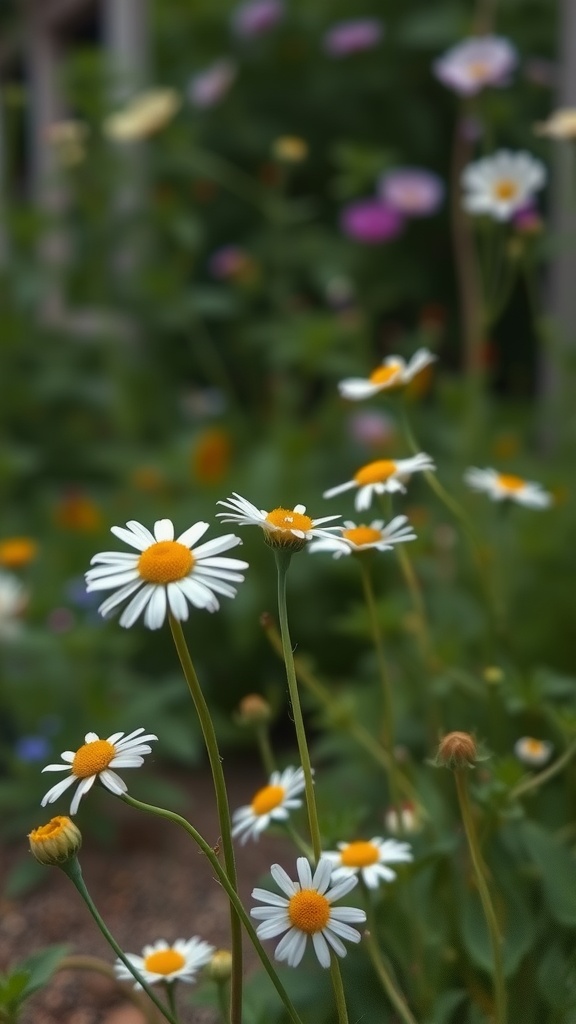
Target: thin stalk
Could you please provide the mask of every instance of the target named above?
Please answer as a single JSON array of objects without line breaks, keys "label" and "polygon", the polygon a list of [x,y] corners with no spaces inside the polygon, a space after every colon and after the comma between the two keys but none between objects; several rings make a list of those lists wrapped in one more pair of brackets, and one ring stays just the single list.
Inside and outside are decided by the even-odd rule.
[{"label": "thin stalk", "polygon": [[291,839],[302,854],[307,857],[310,861],[314,860],[314,852],[310,845],[307,843],[295,828],[290,819],[286,819],[283,823],[286,833]]},{"label": "thin stalk", "polygon": [[166,993],[169,1007],[175,1018],[177,1019],[176,995],[174,983],[166,982],[164,986]]},{"label": "thin stalk", "polygon": [[338,958],[336,954],[332,952],[330,968],[338,1018],[338,1024],[349,1024],[349,1021],[344,991],[340,969]]},{"label": "thin stalk", "polygon": [[418,1024],[411,1012],[405,997],[395,981],[392,970],[387,959],[379,948],[372,901],[370,891],[363,885],[367,915],[367,928],[364,934],[364,938],[372,964],[388,999],[405,1024]]},{"label": "thin stalk", "polygon": [[290,553],[275,548],[275,554],[278,577],[278,607],[283,654],[301,764],[303,769],[305,784],[305,792],[310,833],[315,862],[319,861],[321,854],[321,840],[315,798],[311,763],[298,690],[292,646],[290,637],[287,612],[286,591],[287,572],[290,560]]},{"label": "thin stalk", "polygon": [[[70,970],[86,970],[98,973],[108,978],[118,986],[121,984],[115,973],[114,969],[111,965],[97,957],[89,955],[73,955],[62,958],[55,971]],[[154,1007],[150,1005],[144,995],[134,988],[126,988],[122,986],[123,995],[140,1011],[148,1024],[157,1024],[158,1017]]]},{"label": "thin stalk", "polygon": [[483,862],[474,821],[467,785],[467,769],[455,769],[454,774],[460,810],[474,871],[477,886],[490,936],[494,972],[495,1024],[506,1024],[507,1016],[507,1001],[502,958],[502,940],[488,885],[486,879],[487,871]]},{"label": "thin stalk", "polygon": [[576,754],[576,740],[573,740],[561,756],[544,770],[522,781],[510,791],[509,800],[517,799],[536,789],[547,782],[564,768]]},{"label": "thin stalk", "polygon": [[228,991],[228,983],[225,981],[217,981],[218,1003],[222,1020],[222,1024],[230,1024],[230,1016],[229,1012],[230,1002]]},{"label": "thin stalk", "polygon": [[[225,780],[215,731],[209,709],[204,697],[186,642],[180,622],[170,612],[169,619],[173,638],[187,684],[197,712],[204,738],[213,778],[226,872],[232,888],[236,891],[238,887],[232,833],[231,819]],[[242,1016],[242,987],[243,981],[242,958],[242,934],[240,921],[232,904],[230,908],[231,928],[232,972],[231,979],[231,1024],[241,1024]]]},{"label": "thin stalk", "polygon": [[263,723],[258,725],[255,730],[258,748],[264,769],[269,777],[276,769],[276,765],[269,737],[269,732],[267,724]]},{"label": "thin stalk", "polygon": [[193,826],[183,817],[172,811],[143,802],[125,793],[119,798],[129,805],[135,808],[169,820],[183,828],[198,845],[209,861],[246,931],[265,969],[285,1006],[291,1020],[295,1024],[303,1024],[300,1019],[265,950],[258,938],[249,916],[244,907],[235,888],[231,884],[227,873],[220,863],[213,849]]}]

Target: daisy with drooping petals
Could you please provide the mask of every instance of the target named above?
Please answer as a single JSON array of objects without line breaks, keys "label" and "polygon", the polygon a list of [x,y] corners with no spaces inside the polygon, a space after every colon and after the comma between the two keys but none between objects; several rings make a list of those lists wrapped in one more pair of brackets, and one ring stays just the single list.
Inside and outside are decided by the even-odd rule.
[{"label": "daisy with drooping petals", "polygon": [[140,553],[106,552],[95,555],[90,563],[97,566],[86,573],[87,591],[114,589],[114,593],[107,598],[98,609],[104,617],[114,610],[126,599],[131,598],[120,618],[120,625],[129,628],[144,612],[144,624],[151,629],[158,629],[164,622],[167,610],[179,621],[188,619],[188,603],[214,613],[219,607],[218,594],[233,598],[237,589],[230,584],[243,581],[244,577],[239,571],[247,568],[248,563],[234,558],[220,557],[221,553],[243,542],[232,533],[193,547],[209,527],[208,523],[198,522],[174,540],[174,528],[170,519],[155,522],[153,533],[136,521],[129,521],[126,528],[114,526],[110,531]]},{"label": "daisy with drooping petals", "polygon": [[487,86],[506,86],[510,74],[517,65],[518,57],[516,49],[506,38],[491,35],[468,38],[455,45],[434,62],[433,69],[435,76],[445,85],[458,94],[464,96],[475,95]]},{"label": "daisy with drooping petals", "polygon": [[[191,983],[195,981],[198,970],[209,962],[216,948],[198,937],[194,937],[188,940],[180,939],[171,944],[161,939],[143,948],[142,955],[127,953],[126,957],[146,982],[151,985],[160,982],[169,983],[180,981]],[[117,979],[132,981],[136,989],[142,988],[123,962],[118,959],[113,967]]]},{"label": "daisy with drooping petals", "polygon": [[528,766],[537,767],[543,766],[550,759],[553,749],[553,745],[549,741],[541,740],[531,737],[522,737],[515,742],[514,747],[514,752],[517,758],[523,763]]},{"label": "daisy with drooping petals", "polygon": [[345,521],[340,535],[328,539],[313,541],[309,546],[309,551],[313,553],[324,552],[333,553],[334,558],[370,550],[385,551],[392,550],[394,544],[417,539],[405,515],[401,515],[394,518],[386,526],[383,520],[375,520],[369,525],[357,525],[350,521]]},{"label": "daisy with drooping petals", "polygon": [[328,858],[322,856],[312,876],[312,869],[306,857],[297,858],[298,882],[293,882],[283,868],[277,864],[272,865],[271,874],[285,896],[255,887],[252,897],[268,906],[252,908],[251,916],[263,922],[256,928],[259,939],[269,939],[285,933],[275,950],[275,959],[295,968],[301,962],[309,937],[311,937],[315,953],[322,967],[329,968],[331,958],[331,947],[338,956],[344,957],[348,953],[341,939],[357,943],[362,935],[350,924],[366,922],[365,911],[351,907],[334,907],[333,903],[349,892],[358,882],[354,876],[341,880],[331,887],[332,865]]},{"label": "daisy with drooping petals", "polygon": [[369,508],[375,494],[400,492],[405,493],[404,480],[414,472],[429,471],[435,471],[435,466],[430,456],[424,453],[420,453],[410,458],[399,460],[377,460],[367,464],[359,469],[351,480],[325,491],[323,497],[330,498],[355,487],[358,491],[355,500],[356,511],[363,511]]},{"label": "daisy with drooping petals", "polygon": [[305,514],[306,506],[298,504],[292,510],[281,507],[276,508],[269,512],[259,509],[246,499],[234,492],[232,497],[225,501],[221,500],[217,502],[229,511],[216,514],[226,523],[233,523],[237,525],[257,525],[263,529],[267,540],[272,546],[297,549],[304,547],[306,542],[314,537],[326,537],[340,528],[336,526],[322,528],[322,524],[338,519],[339,515],[326,516],[319,519],[313,519]]},{"label": "daisy with drooping petals", "polygon": [[144,755],[152,751],[147,741],[158,740],[155,734],[143,734],[145,730],[141,727],[126,735],[122,732],[118,732],[105,739],[100,739],[96,733],[90,732],[85,735],[85,743],[79,747],[77,751],[64,751],[61,755],[64,764],[51,764],[41,770],[55,772],[66,771],[70,773],[68,777],[58,783],[49,790],[41,801],[43,807],[56,801],[62,793],[76,782],[80,782],[71,803],[70,812],[73,816],[77,811],[82,797],[90,790],[97,779],[115,795],[121,795],[127,791],[126,783],[111,769],[116,768],[139,767],[144,763]]},{"label": "daisy with drooping petals", "polygon": [[530,205],[535,195],[545,184],[547,175],[543,164],[526,152],[514,152],[507,150],[499,150],[492,156],[481,159],[468,165],[463,171],[461,180],[464,191],[463,204],[464,209],[473,214],[486,214],[499,221],[509,221],[516,212]]},{"label": "daisy with drooping petals", "polygon": [[413,858],[410,845],[393,839],[385,840],[378,836],[368,841],[359,840],[348,843],[344,842],[338,843],[338,851],[327,852],[323,855],[331,860],[333,867],[332,877],[335,882],[359,874],[366,885],[370,888],[377,888],[382,881],[391,882],[397,877],[396,872],[389,867],[390,864],[411,862]]},{"label": "daisy with drooping petals", "polygon": [[369,378],[348,378],[340,382],[338,386],[340,394],[346,399],[358,401],[368,398],[384,390],[396,389],[406,385],[427,366],[434,362],[438,358],[426,348],[420,348],[407,363],[401,356],[389,356],[371,373]]},{"label": "daisy with drooping petals", "polygon": [[256,792],[250,804],[240,808],[233,813],[232,837],[241,836],[241,844],[245,843],[251,838],[258,840],[260,833],[266,829],[272,821],[285,821],[289,816],[289,811],[301,807],[302,801],[296,798],[305,788],[304,774],[301,767],[297,768],[288,767],[282,772],[274,771],[270,777],[268,784]]},{"label": "daisy with drooping petals", "polygon": [[473,467],[465,471],[464,478],[466,483],[474,490],[488,494],[491,499],[495,501],[510,500],[527,507],[536,508],[546,508],[552,504],[552,495],[545,491],[539,483],[527,481],[520,477],[512,474],[503,474],[492,468],[480,469]]}]

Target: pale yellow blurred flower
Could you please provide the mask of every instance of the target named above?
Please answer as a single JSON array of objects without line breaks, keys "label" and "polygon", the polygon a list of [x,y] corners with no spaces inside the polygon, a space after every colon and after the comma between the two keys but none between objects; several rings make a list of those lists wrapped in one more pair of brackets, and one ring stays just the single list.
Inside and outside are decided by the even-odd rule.
[{"label": "pale yellow blurred flower", "polygon": [[534,128],[535,134],[561,140],[576,138],[576,108],[560,108],[552,113],[546,121],[535,123]]},{"label": "pale yellow blurred flower", "polygon": [[281,136],[274,141],[273,146],[273,154],[276,159],[285,163],[298,163],[304,161],[308,155],[308,145],[306,141],[300,137],[296,136]]},{"label": "pale yellow blurred flower", "polygon": [[71,167],[79,164],[86,158],[86,149],[84,144],[89,134],[89,128],[87,124],[79,120],[69,119],[51,123],[46,130],[46,139],[53,151],[60,166],[65,167]]},{"label": "pale yellow blurred flower", "polygon": [[160,130],[170,122],[183,102],[178,92],[170,88],[156,88],[144,92],[134,97],[121,109],[108,116],[103,123],[103,132],[110,139],[120,142],[133,142],[147,138]]}]

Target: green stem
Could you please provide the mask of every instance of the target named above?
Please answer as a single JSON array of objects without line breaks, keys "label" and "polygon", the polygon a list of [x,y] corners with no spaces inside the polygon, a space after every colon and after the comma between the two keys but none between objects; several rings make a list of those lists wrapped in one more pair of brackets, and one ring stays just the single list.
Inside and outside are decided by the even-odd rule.
[{"label": "green stem", "polygon": [[228,992],[228,985],[226,981],[217,981],[218,1002],[223,1024],[230,1024],[229,1006],[230,1002]]},{"label": "green stem", "polygon": [[345,995],[342,980],[338,958],[336,954],[332,952],[331,959],[330,969],[338,1017],[338,1024],[349,1024]]},{"label": "green stem", "polygon": [[314,852],[310,846],[299,833],[289,819],[286,819],[283,823],[286,832],[293,842],[303,855],[307,857],[310,861],[314,861]]},{"label": "green stem", "polygon": [[195,828],[183,817],[172,811],[143,802],[125,793],[120,799],[132,807],[171,821],[184,829],[198,845],[209,861],[246,931],[265,969],[285,1006],[293,1024],[303,1024],[300,1019],[265,950],[257,936],[256,932],[235,888],[231,884],[227,873],[222,866],[212,848]]},{"label": "green stem", "polygon": [[176,996],[175,987],[174,983],[166,982],[164,987],[166,992],[168,1004],[171,1012],[176,1020],[178,1018],[176,1002]]},{"label": "green stem", "polygon": [[[62,958],[55,971],[72,970],[86,970],[98,973],[108,978],[120,987],[121,982],[117,979],[113,966],[97,957],[89,955],[73,955]],[[134,988],[126,988],[122,986],[123,993],[134,1005],[144,1017],[148,1024],[157,1024],[158,1020],[154,1007],[149,1004],[144,994]]]},{"label": "green stem", "polygon": [[365,897],[365,902],[367,914],[367,928],[364,934],[364,938],[373,967],[390,1002],[404,1022],[404,1024],[418,1024],[411,1012],[406,999],[395,981],[392,970],[386,958],[381,951],[378,944],[371,894],[367,887],[363,886]]},{"label": "green stem", "polygon": [[[226,873],[234,890],[238,889],[229,804],[221,758],[212,719],[193,665],[180,622],[170,612],[169,619],[173,638],[187,684],[197,712],[204,738],[213,777]],[[242,985],[243,981],[242,960],[242,934],[240,921],[232,904],[230,908],[231,924],[232,970],[231,981],[231,1024],[242,1024]]]},{"label": "green stem", "polygon": [[283,654],[301,764],[303,769],[305,784],[305,792],[311,840],[316,862],[321,858],[321,840],[314,791],[312,769],[297,684],[293,653],[288,624],[286,594],[287,571],[290,563],[290,552],[274,549],[278,576],[278,607]]},{"label": "green stem", "polygon": [[479,894],[489,932],[493,959],[494,972],[495,1024],[506,1024],[507,1017],[506,1006],[506,991],[504,977],[502,955],[502,941],[486,877],[486,869],[482,858],[474,821],[467,785],[467,769],[454,770],[458,800]]},{"label": "green stem", "polygon": [[258,725],[255,730],[257,743],[261,759],[266,773],[269,777],[276,769],[276,764],[269,738],[268,724],[264,723]]},{"label": "green stem", "polygon": [[78,891],[100,931],[113,950],[167,1021],[171,1024],[179,1024],[174,1016],[159,1000],[150,986],[141,975],[128,958],[113,937],[99,913],[88,891],[83,878],[80,864],[76,857],[59,865]]},{"label": "green stem", "polygon": [[576,753],[576,739],[567,748],[561,756],[544,770],[522,781],[510,792],[509,797],[510,800],[516,799],[536,789],[547,782],[566,766]]}]

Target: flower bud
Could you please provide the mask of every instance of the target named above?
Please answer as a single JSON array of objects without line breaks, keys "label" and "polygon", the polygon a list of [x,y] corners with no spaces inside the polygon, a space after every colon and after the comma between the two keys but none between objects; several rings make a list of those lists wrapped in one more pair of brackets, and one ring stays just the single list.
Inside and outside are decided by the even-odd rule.
[{"label": "flower bud", "polygon": [[455,770],[474,767],[478,758],[478,753],[475,739],[469,733],[456,731],[444,735],[440,743],[435,761],[436,765]]},{"label": "flower bud", "polygon": [[238,707],[237,718],[238,723],[243,726],[258,726],[268,723],[272,716],[272,710],[268,701],[257,693],[245,695],[240,702]]},{"label": "flower bud", "polygon": [[232,955],[228,950],[220,949],[215,951],[206,967],[206,974],[212,980],[218,983],[222,983],[226,981],[230,978],[232,970]]},{"label": "flower bud", "polygon": [[30,850],[38,862],[47,865],[60,865],[75,857],[81,846],[82,842],[81,832],[68,816],[58,816],[53,818],[46,824],[35,829],[28,835]]}]

